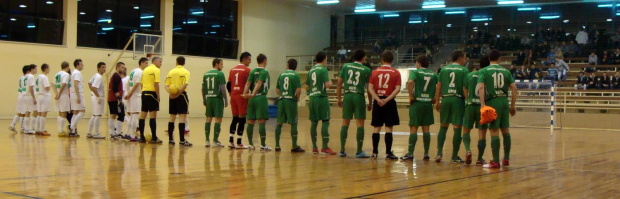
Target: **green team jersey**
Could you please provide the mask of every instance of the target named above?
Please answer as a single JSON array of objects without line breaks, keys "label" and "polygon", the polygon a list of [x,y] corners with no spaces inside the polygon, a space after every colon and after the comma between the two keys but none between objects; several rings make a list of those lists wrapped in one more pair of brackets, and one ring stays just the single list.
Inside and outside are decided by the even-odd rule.
[{"label": "green team jersey", "polygon": [[22,85],[22,81],[24,77],[23,76],[21,77],[20,78],[19,80],[18,93],[21,94],[23,90]]},{"label": "green team jersey", "polygon": [[413,81],[415,85],[414,94],[416,101],[425,102],[431,102],[435,95],[436,91],[436,86],[438,79],[437,74],[432,71],[425,68],[420,68],[422,69],[412,70],[409,76],[409,80]]},{"label": "green team jersey", "polygon": [[468,69],[462,66],[455,64],[451,65],[448,65],[442,68],[439,76],[439,81],[441,84],[441,95],[444,97],[454,96],[463,98],[464,96],[463,90],[463,86],[466,80],[466,77],[468,73]]},{"label": "green team jersey", "polygon": [[368,67],[365,66],[360,63],[346,63],[343,67],[339,74],[339,75],[343,80],[344,85],[343,86],[344,93],[354,93],[363,94],[366,92],[365,88],[370,79],[371,71]]},{"label": "green team jersey", "polygon": [[282,99],[286,99],[297,100],[296,93],[297,89],[301,87],[300,77],[295,71],[291,70],[286,70],[286,71],[280,74],[277,80],[277,89],[281,90],[280,91],[280,95],[279,98]]},{"label": "green team jersey", "polygon": [[212,70],[206,72],[203,77],[203,81],[202,85],[203,91],[206,97],[221,98],[226,93],[222,93],[220,88],[221,86],[226,84],[224,73],[216,69],[212,69]]},{"label": "green team jersey", "polygon": [[478,94],[477,86],[479,75],[479,71],[476,71],[472,72],[467,75],[467,79],[464,86],[468,89],[468,97],[466,100],[466,104],[471,105],[480,104],[480,100]]},{"label": "green team jersey", "polygon": [[485,83],[485,102],[495,98],[500,97],[508,97],[508,90],[510,86],[514,81],[510,72],[510,71],[498,65],[490,65],[479,71],[478,83]]},{"label": "green team jersey", "polygon": [[325,82],[331,81],[328,75],[328,71],[324,66],[320,65],[316,65],[309,71],[308,75],[308,79],[307,77],[306,83],[309,87],[308,94],[311,97],[326,97],[327,95],[326,89],[325,86]]},{"label": "green team jersey", "polygon": [[250,93],[252,93],[256,85],[259,80],[263,81],[263,84],[259,91],[258,91],[256,95],[267,95],[270,86],[269,83],[270,77],[268,71],[263,68],[258,67],[252,70],[251,71],[248,78],[247,82],[251,82],[249,89],[250,89]]}]

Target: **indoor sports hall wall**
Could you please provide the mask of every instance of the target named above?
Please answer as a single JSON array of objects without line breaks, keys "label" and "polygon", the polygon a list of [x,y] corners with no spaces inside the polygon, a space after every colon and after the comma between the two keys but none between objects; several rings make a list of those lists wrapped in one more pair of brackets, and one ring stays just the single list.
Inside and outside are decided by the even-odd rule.
[{"label": "indoor sports hall wall", "polygon": [[[274,0],[246,0],[239,3],[240,22],[238,27],[241,31],[240,44],[239,48],[241,52],[248,51],[252,53],[253,57],[251,68],[257,67],[255,59],[259,52],[268,55],[268,67],[272,80],[271,84],[273,89],[269,96],[275,96],[275,80],[278,74],[286,68],[286,55],[307,54],[313,54],[329,45],[329,29],[330,15],[327,11]],[[82,72],[86,83],[96,71],[96,64],[101,61],[107,64],[109,70],[119,53],[117,50],[76,47],[77,27],[77,1],[65,0],[65,20],[67,25],[65,29],[66,38],[65,45],[49,45],[29,43],[0,41],[0,61],[1,59],[0,85],[2,92],[0,107],[0,118],[8,118],[14,115],[17,96],[18,78],[22,76],[21,67],[26,64],[36,64],[40,68],[41,63],[47,63],[52,68],[47,78],[51,78],[54,74],[60,70],[60,63],[65,60],[72,64],[74,59],[79,58],[83,60],[85,68]],[[186,66],[191,73],[190,85],[188,91],[190,98],[190,117],[202,117],[205,112],[199,97],[200,93],[201,77],[205,71],[212,69],[211,64],[213,58],[205,57],[186,56]],[[174,67],[176,55],[172,55],[172,0],[163,0],[161,11],[165,53],[161,70],[161,77],[163,81],[168,71]],[[160,113],[158,117],[168,117],[168,107],[167,94],[162,86],[163,93]],[[84,83],[87,112],[86,117],[91,115],[90,91]],[[237,64],[238,60],[224,59],[224,71],[227,76],[228,71]],[[137,66],[137,61],[130,58],[124,58],[119,61],[125,62],[129,72]],[[226,108],[225,113],[226,118],[230,116],[230,109]],[[48,117],[56,117],[56,113],[51,113]]]}]

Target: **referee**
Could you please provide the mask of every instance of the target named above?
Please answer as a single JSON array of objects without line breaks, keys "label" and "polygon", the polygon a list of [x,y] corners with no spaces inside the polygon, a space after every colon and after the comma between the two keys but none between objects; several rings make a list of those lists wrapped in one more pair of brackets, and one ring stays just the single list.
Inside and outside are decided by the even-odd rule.
[{"label": "referee", "polygon": [[142,104],[141,111],[139,119],[139,130],[141,134],[140,143],[147,143],[144,135],[145,119],[148,112],[149,116],[149,124],[151,131],[152,135],[152,139],[150,143],[156,144],[160,144],[163,142],[157,138],[156,133],[156,123],[157,111],[159,111],[159,92],[160,72],[160,68],[163,60],[159,57],[153,57],[151,65],[144,69],[141,81],[142,89],[142,93],[141,98]]},{"label": "referee", "polygon": [[170,146],[175,144],[173,136],[174,127],[174,123],[178,114],[179,117],[179,134],[180,138],[179,143],[182,146],[192,146],[192,144],[185,140],[184,136],[185,124],[185,119],[188,112],[189,99],[185,90],[187,87],[190,80],[190,74],[188,70],[184,68],[185,62],[185,57],[179,56],[176,60],[176,64],[177,66],[168,73],[166,78],[165,85],[166,90],[170,93],[169,102],[169,109],[170,119],[168,124],[169,140]]}]

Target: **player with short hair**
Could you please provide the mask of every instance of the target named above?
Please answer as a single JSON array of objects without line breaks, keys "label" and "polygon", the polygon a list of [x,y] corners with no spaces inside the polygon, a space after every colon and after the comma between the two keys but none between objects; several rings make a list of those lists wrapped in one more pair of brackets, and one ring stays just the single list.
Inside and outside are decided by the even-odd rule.
[{"label": "player with short hair", "polygon": [[297,133],[298,112],[297,103],[299,100],[301,92],[301,83],[300,76],[295,71],[297,67],[297,60],[293,59],[289,59],[287,62],[287,70],[280,74],[277,80],[276,92],[279,97],[277,113],[277,125],[275,131],[276,146],[275,151],[281,151],[279,141],[283,124],[287,123],[291,125],[291,129],[292,147],[291,152],[305,152],[297,143],[298,131]]},{"label": "player with short hair", "polygon": [[125,96],[124,99],[128,101],[127,106],[127,111],[129,114],[129,118],[127,131],[133,137],[129,140],[135,142],[140,140],[136,134],[136,130],[138,127],[138,119],[140,112],[142,104],[141,98],[142,90],[141,82],[143,71],[148,65],[148,59],[143,57],[139,61],[139,66],[131,71],[128,82],[128,91]]},{"label": "player with short hair", "polygon": [[[126,95],[129,90],[128,86],[129,82],[129,77],[127,74],[127,69],[125,68],[119,75],[121,76],[122,88],[122,94],[121,98],[122,106],[120,107],[123,117],[118,116],[117,120],[122,123],[121,124],[121,129],[123,128],[122,127],[125,123],[129,124],[129,117],[127,117],[128,113],[127,114],[128,106],[128,100],[125,99]],[[131,141],[132,137],[130,134],[134,134],[130,132],[129,125],[127,125],[127,130],[122,138],[128,140],[126,141]],[[122,130],[119,130],[120,131],[122,136]],[[133,129],[133,132],[137,130]]]},{"label": "player with short hair", "polygon": [[22,69],[23,74],[24,75],[19,78],[18,87],[18,91],[16,109],[16,113],[10,126],[9,125],[9,130],[14,131],[12,132],[17,133],[16,126],[19,121],[21,128],[21,132],[24,133],[25,123],[23,122],[25,114],[25,108],[23,103],[24,89],[25,89],[24,85],[25,85],[23,80],[25,76],[29,71],[29,67],[23,66]]},{"label": "player with short hair", "polygon": [[409,138],[408,153],[400,159],[404,160],[413,160],[415,147],[418,138],[417,133],[419,127],[422,126],[424,150],[424,160],[426,161],[430,159],[429,155],[430,141],[430,125],[434,124],[433,103],[438,99],[435,99],[436,87],[438,80],[438,75],[434,72],[428,69],[430,63],[429,58],[424,55],[421,55],[416,58],[416,70],[412,70],[409,76],[408,85],[407,84],[410,105],[409,108],[409,118],[410,134]]},{"label": "player with short hair", "polygon": [[[105,104],[104,105],[103,100],[105,93],[104,83],[102,75],[106,72],[106,64],[100,61],[97,65],[97,73],[95,73],[88,83],[88,85],[91,91],[91,101],[93,109],[92,110],[93,115],[89,121],[89,125],[88,132],[86,137],[96,139],[105,139],[105,137],[99,134],[99,128],[101,117],[103,113]],[[92,135],[93,129],[95,133]]]},{"label": "player with short hair", "polygon": [[462,140],[461,135],[461,129],[463,120],[464,108],[464,100],[467,94],[463,86],[468,73],[468,69],[462,66],[468,61],[465,55],[462,51],[454,51],[451,56],[452,64],[443,67],[440,72],[437,87],[435,107],[437,111],[440,111],[440,120],[441,126],[438,135],[438,152],[435,161],[440,162],[443,155],[443,148],[449,124],[452,124],[454,129],[453,146],[452,163],[460,163],[464,161],[458,156],[458,151]]},{"label": "player with short hair", "polygon": [[[246,121],[247,107],[248,100],[242,97],[244,93],[248,77],[250,73],[249,66],[251,62],[251,54],[248,52],[243,52],[240,56],[240,64],[232,68],[229,73],[227,86],[231,97],[230,104],[233,117],[230,127],[229,148],[235,148],[242,149],[249,148],[242,144],[242,138],[245,126]],[[237,143],[235,147],[234,140],[235,129],[237,133]]]},{"label": "player with short hair", "polygon": [[144,135],[145,121],[148,112],[149,118],[149,124],[152,136],[151,144],[160,144],[163,142],[157,137],[156,132],[157,125],[156,123],[157,111],[159,111],[159,106],[160,94],[159,90],[160,76],[160,69],[162,62],[162,57],[153,57],[151,65],[145,68],[142,74],[141,83],[142,88],[141,101],[141,112],[139,118],[139,130],[141,134],[139,142],[146,143],[146,140]]},{"label": "player with short hair", "polygon": [[322,121],[321,135],[322,139],[322,147],[321,152],[331,155],[335,155],[337,153],[328,147],[329,140],[330,106],[328,96],[326,90],[332,86],[332,82],[328,75],[328,71],[325,66],[327,63],[327,57],[324,52],[320,51],[315,56],[316,65],[309,71],[307,81],[306,79],[305,87],[308,93],[309,99],[309,118],[311,122],[311,126],[310,130],[313,147],[313,153],[318,155],[319,151],[316,143],[317,141],[317,130],[318,122]]},{"label": "player with short hair", "polygon": [[[509,131],[509,125],[510,116],[513,116],[517,113],[515,107],[517,99],[517,88],[511,75],[510,71],[499,65],[501,61],[501,55],[499,51],[495,49],[489,53],[490,65],[487,67],[479,71],[478,83],[477,88],[480,97],[481,107],[489,106],[495,109],[497,116],[496,120],[490,122],[489,126],[491,137],[491,143],[493,158],[493,160],[483,167],[494,168],[500,168],[499,157],[500,144],[499,137],[499,131],[501,130],[503,139],[504,151],[504,157],[502,163],[503,166],[509,166],[511,143],[511,137]],[[510,106],[507,98],[508,96],[508,88],[512,92],[511,97]]]},{"label": "player with short hair", "polygon": [[71,105],[71,109],[75,115],[75,116],[71,118],[70,129],[69,137],[80,137],[76,130],[78,122],[81,120],[85,113],[85,109],[83,93],[83,77],[81,71],[84,67],[83,61],[80,59],[76,59],[74,62],[74,69],[71,74],[71,84],[69,85]]},{"label": "player with short hair", "polygon": [[244,98],[248,99],[247,116],[248,121],[247,130],[248,139],[250,149],[254,149],[252,137],[253,135],[253,130],[256,120],[258,120],[259,126],[259,132],[261,144],[260,151],[269,151],[273,149],[265,144],[266,134],[265,123],[269,116],[268,113],[268,102],[266,96],[270,87],[269,81],[271,80],[268,72],[265,68],[267,65],[267,57],[263,54],[258,54],[257,59],[258,67],[252,70],[249,74],[245,87],[244,94]]},{"label": "player with short hair", "polygon": [[123,106],[122,103],[123,90],[122,89],[122,79],[120,75],[125,69],[125,64],[122,62],[118,62],[115,68],[115,72],[110,79],[108,87],[108,95],[107,99],[109,110],[110,115],[108,119],[108,128],[109,134],[111,139],[122,139],[123,137],[121,132],[122,128],[122,120],[120,121],[116,120],[119,118],[124,118],[124,113],[121,108]]},{"label": "player with short hair", "polygon": [[478,96],[477,89],[476,89],[478,81],[479,74],[479,70],[483,69],[490,64],[488,56],[485,56],[480,59],[480,67],[478,71],[470,72],[467,76],[467,80],[464,85],[467,90],[466,92],[468,93],[466,101],[465,114],[463,124],[463,141],[465,148],[466,152],[465,161],[466,164],[471,164],[472,160],[472,156],[470,148],[470,144],[471,140],[470,133],[474,126],[478,129],[479,138],[477,146],[479,150],[478,159],[477,157],[476,165],[484,165],[485,163],[484,159],[482,159],[486,145],[486,133],[488,128],[488,124],[480,124],[480,99]]},{"label": "player with short hair", "polygon": [[372,71],[368,86],[368,91],[374,100],[373,104],[371,125],[374,127],[372,136],[373,148],[372,158],[376,159],[378,155],[378,146],[380,139],[380,132],[382,127],[385,126],[386,134],[385,132],[386,159],[398,159],[398,157],[394,155],[392,150],[393,134],[392,136],[393,126],[400,125],[400,119],[398,113],[396,101],[394,99],[401,89],[401,77],[399,71],[391,67],[394,57],[394,52],[387,50],[381,54],[382,66]]},{"label": "player with short hair", "polygon": [[70,70],[70,66],[68,62],[64,61],[61,64],[61,71],[55,74],[54,79],[53,85],[55,86],[54,90],[56,103],[55,104],[56,109],[59,113],[57,118],[58,132],[58,137],[66,137],[69,135],[67,131],[63,130],[63,129],[67,120],[67,115],[70,110],[70,103],[71,105],[69,93],[70,84],[70,76],[69,72]]},{"label": "player with short hair", "polygon": [[35,78],[34,76],[37,72],[37,66],[33,64],[29,65],[30,71],[25,75],[24,79],[26,90],[27,90],[23,98],[25,107],[26,108],[25,119],[24,123],[26,124],[25,134],[35,135],[36,134],[34,126],[37,126],[36,117],[37,113],[36,109],[37,101],[35,93]]},{"label": "player with short hair", "polygon": [[[362,147],[364,138],[364,121],[366,117],[366,108],[370,111],[373,105],[369,103],[367,107],[364,107],[366,103],[364,97],[367,85],[370,78],[371,70],[363,64],[366,59],[365,51],[360,49],[355,51],[353,57],[356,62],[345,64],[339,74],[337,86],[337,101],[339,106],[343,108],[343,123],[341,129],[341,146],[340,157],[346,157],[345,145],[348,134],[348,129],[351,120],[355,116],[357,127],[357,135],[356,139],[357,143],[357,147],[356,158],[370,158],[366,153],[362,151]],[[369,93],[368,100],[372,102],[372,97]],[[344,89],[344,100],[340,99]]]},{"label": "player with short hair", "polygon": [[203,104],[206,108],[205,117],[206,115],[205,128],[206,147],[210,147],[210,141],[211,123],[214,117],[215,118],[214,131],[214,146],[219,147],[224,147],[219,140],[224,107],[228,107],[228,101],[226,93],[226,81],[224,73],[221,71],[223,68],[223,60],[217,58],[212,61],[213,69],[209,70],[203,75],[202,92]]},{"label": "player with short hair", "polygon": [[37,86],[36,90],[38,94],[37,102],[37,106],[38,118],[37,116],[38,123],[37,121],[38,126],[35,127],[36,135],[48,136],[50,135],[45,129],[45,120],[50,108],[51,100],[51,96],[50,91],[51,87],[47,76],[50,70],[49,65],[44,63],[41,67],[42,73],[37,77],[35,85]]},{"label": "player with short hair", "polygon": [[190,81],[190,72],[184,68],[185,63],[185,59],[182,55],[176,58],[176,67],[170,71],[167,75],[165,83],[165,88],[168,93],[170,93],[169,100],[169,109],[170,119],[168,124],[169,140],[169,144],[173,145],[175,144],[173,136],[174,128],[174,123],[178,114],[179,117],[179,134],[180,138],[179,143],[182,146],[192,146],[192,143],[188,142],[184,137],[185,123],[185,119],[188,112],[189,100],[186,89]]}]

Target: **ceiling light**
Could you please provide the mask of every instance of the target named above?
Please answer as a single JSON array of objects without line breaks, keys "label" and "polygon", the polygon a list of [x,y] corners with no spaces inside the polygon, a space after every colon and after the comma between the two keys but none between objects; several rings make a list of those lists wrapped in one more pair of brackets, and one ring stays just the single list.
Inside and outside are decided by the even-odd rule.
[{"label": "ceiling light", "polygon": [[104,31],[114,30],[114,27],[105,27],[100,29],[102,29]]},{"label": "ceiling light", "polygon": [[557,15],[552,15],[554,16],[540,16],[540,19],[557,19],[561,17]]},{"label": "ceiling light", "polygon": [[397,14],[384,14],[383,16],[384,18],[393,17],[398,17],[401,15]]},{"label": "ceiling light", "polygon": [[18,19],[14,18],[10,18],[11,21],[16,21]]},{"label": "ceiling light", "polygon": [[212,25],[213,28],[219,28],[221,26],[219,25],[215,24],[217,25]]},{"label": "ceiling light", "polygon": [[317,4],[321,5],[328,4],[334,4],[339,3],[339,0],[318,0],[317,3]]},{"label": "ceiling light", "polygon": [[140,9],[139,6],[134,6],[133,9],[138,10]]},{"label": "ceiling light", "polygon": [[613,20],[611,19],[607,19],[607,22],[611,22]]},{"label": "ceiling light", "polygon": [[194,11],[196,12],[191,12],[191,14],[196,15],[200,15],[204,14],[204,11]]},{"label": "ceiling light", "polygon": [[112,12],[112,10],[111,9],[107,9],[106,12]]},{"label": "ceiling light", "polygon": [[29,29],[33,29],[37,27],[34,25],[28,25],[27,28]]},{"label": "ceiling light", "polygon": [[489,21],[493,19],[491,18],[472,18],[471,20],[472,22],[483,21]]},{"label": "ceiling light", "polygon": [[488,26],[488,23],[484,23],[485,26]]},{"label": "ceiling light", "polygon": [[599,4],[598,7],[601,8],[613,7],[613,4]]},{"label": "ceiling light", "polygon": [[522,4],[525,2],[521,0],[508,0],[506,1],[498,1],[497,4],[499,5],[503,5],[518,4]]},{"label": "ceiling light", "polygon": [[465,11],[446,11],[445,13],[446,15],[457,14],[465,14]]},{"label": "ceiling light", "polygon": [[530,21],[525,22],[528,24],[529,24],[533,23]]},{"label": "ceiling light", "polygon": [[374,12],[377,10],[373,8],[371,9],[357,9],[353,12],[358,13],[373,12]]},{"label": "ceiling light", "polygon": [[423,20],[413,20],[408,22],[411,24],[417,24],[424,23],[428,23],[428,21],[427,20],[421,21]]},{"label": "ceiling light", "polygon": [[450,28],[451,26],[452,28],[452,24],[447,24],[446,27]]},{"label": "ceiling light", "polygon": [[151,19],[155,17],[152,15],[148,15],[146,16],[142,16],[139,18],[144,19]]},{"label": "ceiling light", "polygon": [[441,8],[445,8],[446,6],[443,4],[439,5],[423,5],[422,8],[425,9]]},{"label": "ceiling light", "polygon": [[27,8],[27,6],[22,4],[23,5],[19,5],[20,8]]},{"label": "ceiling light", "polygon": [[85,15],[87,13],[83,12],[79,12],[80,15]]},{"label": "ceiling light", "polygon": [[46,1],[46,4],[51,5],[55,3],[52,1]]},{"label": "ceiling light", "polygon": [[563,20],[563,23],[569,23],[569,20]]},{"label": "ceiling light", "polygon": [[151,27],[151,24],[141,24],[140,27]]},{"label": "ceiling light", "polygon": [[526,8],[519,8],[516,10],[521,11],[539,11],[542,9],[539,7],[528,7]]}]

